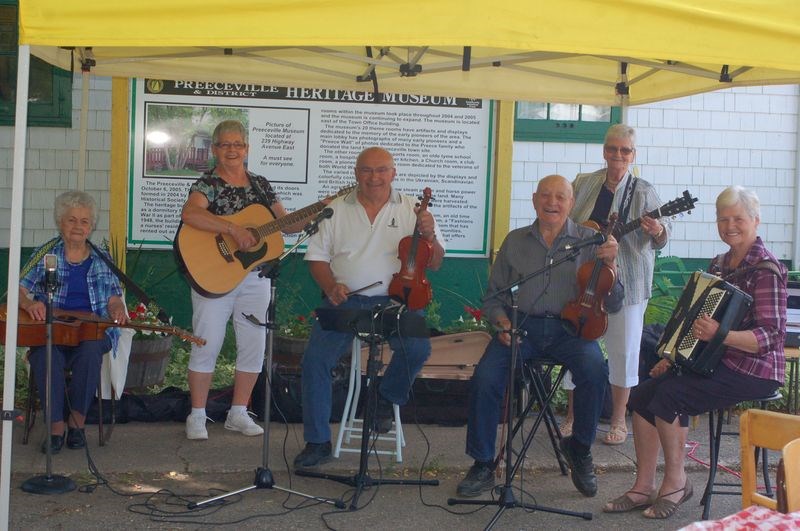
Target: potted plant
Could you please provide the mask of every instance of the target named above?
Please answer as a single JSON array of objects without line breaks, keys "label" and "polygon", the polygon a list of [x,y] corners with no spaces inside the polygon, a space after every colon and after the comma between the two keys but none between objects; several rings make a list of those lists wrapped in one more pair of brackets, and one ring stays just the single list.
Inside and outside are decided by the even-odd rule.
[{"label": "potted plant", "polygon": [[[164,380],[173,344],[173,339],[170,335],[156,331],[148,330],[137,330],[133,336],[131,343],[131,349],[125,388],[142,390],[150,386],[161,384]],[[154,302],[147,306],[142,303],[129,308],[129,319],[132,324],[163,325],[156,317],[160,309]]]}]

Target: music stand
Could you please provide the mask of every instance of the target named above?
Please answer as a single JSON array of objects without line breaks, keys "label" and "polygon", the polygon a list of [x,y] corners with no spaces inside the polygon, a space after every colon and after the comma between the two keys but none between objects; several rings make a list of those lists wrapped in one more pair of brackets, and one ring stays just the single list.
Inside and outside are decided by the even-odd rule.
[{"label": "music stand", "polygon": [[[486,295],[484,301],[506,293],[510,293],[511,303],[511,329],[504,332],[510,332],[511,340],[511,351],[505,407],[506,417],[506,439],[505,443],[506,461],[505,481],[500,488],[500,495],[497,500],[467,500],[459,498],[448,498],[447,505],[469,505],[498,506],[498,510],[484,529],[491,529],[506,509],[521,507],[533,511],[541,511],[579,517],[590,521],[594,515],[586,512],[582,513],[517,501],[512,488],[512,482],[515,474],[522,464],[533,438],[532,436],[526,437],[515,461],[511,461],[514,455],[512,448],[513,438],[517,430],[512,430],[513,422],[512,400],[515,393],[515,372],[517,363],[518,347],[518,339],[526,334],[518,329],[518,289],[522,284],[562,263],[576,258],[579,250],[573,249],[560,258],[508,285]],[[541,415],[535,424],[536,429],[542,419]]]},{"label": "music stand", "polygon": [[379,356],[379,345],[394,334],[403,337],[429,337],[429,331],[423,317],[416,313],[405,311],[405,306],[393,304],[386,306],[379,305],[372,309],[330,308],[317,308],[315,312],[322,329],[356,334],[362,340],[369,344],[369,354],[367,366],[367,399],[362,427],[359,469],[355,475],[349,476],[323,473],[296,469],[295,474],[300,476],[321,478],[336,481],[356,488],[349,507],[350,511],[358,509],[357,503],[363,488],[375,485],[425,485],[438,486],[439,480],[374,479],[370,476],[368,470],[369,447],[378,397],[377,376],[382,366]]},{"label": "music stand", "polygon": [[270,291],[271,295],[266,314],[266,322],[262,323],[258,318],[252,315],[246,315],[245,318],[256,326],[264,326],[267,330],[265,350],[265,380],[264,403],[265,418],[262,448],[262,465],[256,469],[253,485],[196,502],[188,503],[188,509],[194,509],[216,501],[254,489],[273,489],[320,502],[334,505],[338,509],[346,508],[344,502],[340,499],[334,499],[310,495],[275,485],[274,477],[269,465],[269,439],[271,419],[271,393],[272,389],[271,378],[272,362],[274,343],[274,333],[276,329],[275,318],[275,305],[280,263],[317,230],[318,221],[307,226],[303,235],[299,237],[292,247],[284,251],[279,257],[263,266],[259,276],[269,278],[271,282]]}]

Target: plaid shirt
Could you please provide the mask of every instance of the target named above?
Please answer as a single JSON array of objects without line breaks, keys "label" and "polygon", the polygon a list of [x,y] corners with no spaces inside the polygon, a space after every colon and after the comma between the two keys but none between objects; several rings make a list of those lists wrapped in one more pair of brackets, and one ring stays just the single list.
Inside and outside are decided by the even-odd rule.
[{"label": "plaid shirt", "polygon": [[[108,307],[109,298],[114,295],[122,297],[122,291],[119,280],[92,248],[89,255],[93,258],[91,266],[87,274],[87,281],[92,312],[104,318],[109,318]],[[57,255],[57,273],[58,285],[53,295],[53,303],[55,309],[63,307],[68,296],[68,285],[69,267],[64,251],[64,244],[61,238],[49,252]],[[46,302],[47,296],[44,285],[45,272],[43,260],[40,260],[20,281],[20,285],[33,295],[35,300]],[[115,352],[119,335],[119,328],[110,328],[105,331],[112,340]],[[38,248],[34,253],[38,252]]]},{"label": "plaid shirt", "polygon": [[758,348],[757,353],[748,353],[729,346],[721,361],[730,369],[740,373],[764,379],[773,380],[783,384],[785,380],[784,340],[786,327],[787,293],[786,289],[787,275],[786,268],[765,247],[761,238],[757,237],[746,256],[734,270],[728,266],[730,252],[719,255],[713,259],[708,271],[713,274],[724,278],[736,271],[754,266],[765,260],[775,263],[782,272],[781,280],[769,269],[757,269],[745,274],[726,280],[753,297],[753,303],[737,330],[750,330],[757,338]]}]

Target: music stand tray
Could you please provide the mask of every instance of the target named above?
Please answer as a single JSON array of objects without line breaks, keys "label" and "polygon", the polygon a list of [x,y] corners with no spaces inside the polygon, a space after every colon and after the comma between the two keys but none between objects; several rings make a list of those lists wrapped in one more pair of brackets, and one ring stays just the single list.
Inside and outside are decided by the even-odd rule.
[{"label": "music stand tray", "polygon": [[438,486],[439,480],[419,480],[377,479],[371,478],[368,472],[369,447],[378,394],[377,377],[381,367],[379,356],[379,345],[391,336],[408,337],[429,337],[429,331],[424,319],[420,314],[406,311],[405,306],[378,306],[371,309],[335,308],[316,308],[315,313],[322,329],[357,334],[359,338],[369,344],[369,357],[367,365],[367,399],[362,427],[359,470],[354,476],[348,476],[323,473],[296,469],[295,474],[306,477],[315,477],[332,480],[354,487],[355,491],[349,509],[354,510],[358,509],[358,500],[363,489],[375,485],[425,485]]}]

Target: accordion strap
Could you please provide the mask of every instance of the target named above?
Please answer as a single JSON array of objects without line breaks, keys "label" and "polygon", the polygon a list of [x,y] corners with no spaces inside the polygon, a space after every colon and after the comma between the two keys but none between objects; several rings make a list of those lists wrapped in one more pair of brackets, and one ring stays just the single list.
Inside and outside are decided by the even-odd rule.
[{"label": "accordion strap", "polygon": [[775,274],[778,278],[781,284],[785,284],[784,277],[780,269],[777,264],[770,260],[764,260],[754,265],[731,272],[731,273],[722,278],[727,281],[728,281],[742,277],[756,270],[768,270]]}]

